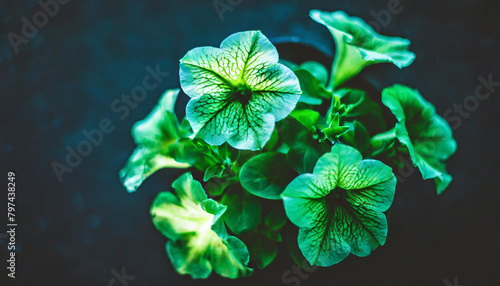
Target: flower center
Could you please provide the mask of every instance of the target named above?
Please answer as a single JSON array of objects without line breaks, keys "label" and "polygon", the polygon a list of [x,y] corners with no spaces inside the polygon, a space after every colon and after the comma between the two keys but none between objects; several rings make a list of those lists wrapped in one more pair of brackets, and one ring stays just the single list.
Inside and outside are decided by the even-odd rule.
[{"label": "flower center", "polygon": [[240,102],[244,105],[248,104],[249,101],[252,95],[252,91],[250,87],[247,85],[243,83],[236,86],[233,90],[233,95],[234,99]]},{"label": "flower center", "polygon": [[346,190],[342,188],[338,187],[334,188],[336,189],[331,190],[329,194],[327,196],[328,199],[337,201],[338,200],[342,199],[346,193]]}]

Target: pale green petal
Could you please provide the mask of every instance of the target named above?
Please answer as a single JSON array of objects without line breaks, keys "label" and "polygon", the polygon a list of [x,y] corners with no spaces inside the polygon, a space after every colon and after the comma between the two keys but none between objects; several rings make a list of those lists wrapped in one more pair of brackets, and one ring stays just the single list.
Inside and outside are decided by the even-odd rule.
[{"label": "pale green petal", "polygon": [[327,153],[318,159],[313,172],[315,174],[323,177],[327,180],[332,180],[334,186],[344,181],[346,177],[357,172],[357,168],[362,159],[361,154],[356,149],[346,145],[338,143],[331,147],[331,152]]},{"label": "pale green petal", "polygon": [[256,83],[255,77],[262,76],[262,71],[278,63],[279,57],[277,50],[271,42],[259,31],[249,31],[245,32],[235,33],[224,40],[221,45],[221,49],[226,52],[229,63],[227,66],[228,72],[232,77],[233,80],[245,79],[247,83],[251,86]]},{"label": "pale green petal", "polygon": [[187,106],[187,116],[195,133],[198,137],[203,138],[209,145],[220,145],[226,142],[236,149],[246,149],[255,150],[262,149],[270,138],[274,127],[274,115],[263,113],[259,105],[259,99],[252,99],[246,106],[238,101],[225,101],[208,96],[204,96],[190,100]]},{"label": "pale green petal", "polygon": [[173,183],[175,194],[168,192],[160,193],[152,204],[151,213],[154,225],[169,239],[166,248],[167,253],[176,271],[181,274],[189,274],[193,278],[207,278],[213,270],[220,275],[229,278],[235,278],[252,275],[252,269],[248,268],[249,254],[245,245],[237,238],[229,235],[221,218],[226,210],[226,206],[222,205],[211,199],[208,199],[200,183],[192,178],[191,173],[186,173]]},{"label": "pale green petal", "polygon": [[322,198],[329,194],[330,191],[336,188],[336,183],[334,179],[325,179],[325,176],[319,176],[316,174],[311,174],[307,173],[301,175],[297,177],[289,184],[281,195],[282,199],[289,198],[312,198],[317,199]]},{"label": "pale green petal", "polygon": [[357,256],[363,257],[367,256],[380,245],[384,245],[387,232],[387,224],[386,217],[383,213],[366,208],[362,205],[351,205],[348,207],[336,206],[332,221],[332,232],[341,237],[341,241],[343,241],[350,246],[350,252]]},{"label": "pale green petal", "polygon": [[317,22],[326,26],[330,31],[336,43],[336,54],[329,86],[332,89],[337,87],[357,74],[365,67],[373,64],[386,62],[395,64],[399,69],[405,67],[411,64],[416,56],[409,50],[410,41],[402,38],[382,36],[375,32],[372,27],[365,23],[362,19],[355,17],[350,17],[344,11],[326,12],[318,10],[310,10],[310,17]]},{"label": "pale green petal", "polygon": [[287,216],[299,229],[298,244],[304,256],[308,259],[309,263],[321,266],[329,266],[341,261],[351,253],[358,256],[367,256],[377,247],[384,244],[387,234],[387,221],[383,212],[389,208],[394,198],[396,180],[391,168],[376,160],[362,160],[361,154],[354,148],[337,143],[332,148],[331,152],[327,153],[320,158],[314,168],[313,174],[302,174],[292,181],[281,195]]},{"label": "pale green petal", "polygon": [[215,241],[211,246],[210,252],[211,263],[215,272],[224,277],[231,278],[237,278],[252,275],[253,269],[247,267],[250,257],[249,251],[244,243],[236,237],[228,235],[226,228],[223,221],[222,216],[226,211],[227,207],[211,199],[207,199],[200,204],[206,212],[214,215],[211,228],[213,232],[221,239]]},{"label": "pale green petal", "polygon": [[346,258],[349,255],[351,248],[344,240],[340,234],[333,226],[330,216],[340,217],[334,214],[342,211],[341,207],[330,210],[334,212],[331,214],[327,211],[322,213],[322,216],[317,217],[314,221],[316,224],[309,228],[300,228],[298,238],[299,247],[304,255],[311,265],[316,265],[325,267],[330,266],[339,262]]},{"label": "pale green petal", "polygon": [[232,81],[238,79],[237,74],[235,79],[230,78],[233,76],[230,72],[231,71],[228,67],[230,64],[230,58],[226,57],[224,52],[218,48],[210,47],[201,47],[190,50],[180,61],[180,81],[183,91],[189,96],[193,98],[199,97],[208,94],[215,96],[223,96],[231,91]]},{"label": "pale green petal", "polygon": [[191,244],[192,240],[179,240],[175,241],[171,240],[166,243],[166,251],[171,262],[174,268],[179,274],[184,275],[189,274],[194,279],[204,279],[209,277],[212,271],[212,268],[208,257],[203,256],[205,248],[194,247],[196,246]]},{"label": "pale green petal", "polygon": [[192,178],[191,173],[185,173],[172,183],[172,187],[176,190],[176,195],[169,192],[163,192],[159,194],[153,203],[150,213],[153,217],[153,222],[158,229],[166,236],[170,239],[177,239],[197,232],[201,225],[208,223],[210,228],[212,216],[206,214],[200,205],[201,201],[208,199],[200,183]]},{"label": "pale green petal", "polygon": [[180,89],[172,89],[165,91],[158,103],[146,118],[136,123],[132,130],[132,135],[137,145],[137,147],[129,158],[125,166],[120,170],[119,175],[123,184],[129,192],[133,192],[141,185],[144,180],[158,170],[164,168],[187,168],[191,166],[193,162],[188,162],[171,154],[171,148],[180,149],[175,146],[181,136],[181,132],[178,120],[174,112],[174,106]]},{"label": "pale green petal", "polygon": [[199,204],[204,200],[208,198],[200,182],[193,179],[192,174],[188,172],[182,175],[176,180],[172,183],[172,187],[176,190],[176,193],[182,204],[189,203],[193,202],[195,204]]},{"label": "pale green petal", "polygon": [[159,148],[162,146],[171,144],[179,138],[179,123],[174,110],[175,103],[180,90],[178,89],[171,89],[164,92],[158,103],[146,118],[136,123],[132,130],[132,135],[137,145],[145,145],[149,147]]},{"label": "pale green petal", "polygon": [[196,48],[187,53],[185,57],[181,59],[180,70],[181,85],[185,93],[192,98],[186,107],[186,115],[196,136],[202,138],[210,145],[220,145],[225,142],[238,149],[246,149],[255,150],[262,149],[270,138],[273,131],[275,122],[285,118],[295,107],[301,93],[298,79],[290,69],[283,65],[278,63],[278,55],[276,49],[266,37],[259,31],[249,31],[233,34],[223,41],[220,49],[209,47]]},{"label": "pale green petal", "polygon": [[438,195],[448,186],[452,179],[446,171],[445,161],[456,151],[456,142],[453,138],[451,129],[448,123],[441,117],[435,113],[435,108],[421,96],[418,91],[402,85],[395,85],[382,91],[382,101],[393,113],[399,122],[395,125],[395,134],[399,141],[407,147],[414,166],[418,167],[424,179],[435,179]]},{"label": "pale green petal", "polygon": [[[395,176],[391,172],[391,176],[385,181],[374,180],[369,184],[361,184],[368,186],[361,188],[349,189],[346,193],[345,197],[349,202],[352,206],[357,207],[362,206],[368,209],[384,212],[388,210],[394,198],[395,193],[395,189],[397,181]],[[361,165],[366,161],[375,161],[373,160],[364,160]],[[379,167],[373,167],[376,168],[380,168],[379,170],[384,170]],[[380,178],[383,176],[377,176]]]},{"label": "pale green petal", "polygon": [[348,173],[346,171],[343,176],[339,178],[338,182],[338,186],[344,189],[350,190],[357,189],[361,189],[387,181],[393,178],[394,176],[391,168],[380,161],[376,160],[367,159],[354,166],[350,167]]}]

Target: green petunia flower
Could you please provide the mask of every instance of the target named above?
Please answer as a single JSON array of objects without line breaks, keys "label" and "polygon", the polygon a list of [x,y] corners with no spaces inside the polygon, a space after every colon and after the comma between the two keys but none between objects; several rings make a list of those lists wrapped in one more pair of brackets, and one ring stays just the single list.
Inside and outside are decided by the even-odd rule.
[{"label": "green petunia flower", "polygon": [[368,256],[372,250],[385,243],[387,232],[387,221],[383,213],[391,206],[395,192],[396,180],[391,168],[376,160],[362,160],[361,154],[354,148],[337,143],[332,147],[331,152],[324,154],[317,162],[312,173],[302,174],[292,181],[281,195],[288,218],[299,227],[298,244],[300,249],[311,265],[328,266],[335,264],[341,261],[351,253],[361,257]]},{"label": "green petunia flower", "polygon": [[123,184],[129,192],[133,192],[141,185],[144,180],[158,170],[164,168],[187,168],[193,165],[189,162],[184,160],[177,161],[183,156],[173,156],[173,152],[178,153],[182,151],[181,144],[177,141],[186,133],[180,128],[179,123],[174,111],[174,106],[180,89],[173,89],[165,91],[158,103],[148,116],[143,120],[136,123],[131,131],[135,142],[138,146],[133,153],[124,167],[120,170],[119,175]]},{"label": "green petunia flower", "polygon": [[278,54],[276,49],[266,37],[259,31],[248,31],[234,34],[225,39],[221,44],[221,48],[207,47],[196,48],[188,52],[180,61],[180,74],[181,86],[185,93],[191,97],[186,109],[187,117],[196,136],[202,138],[210,145],[219,145],[227,141],[233,148],[255,150],[262,149],[271,136],[276,121],[283,119],[294,109],[301,93],[300,86],[297,78],[291,70],[278,62]]},{"label": "green petunia flower", "polygon": [[386,88],[382,91],[382,103],[387,106],[397,118],[398,122],[395,127],[394,134],[402,144],[407,147],[414,166],[418,167],[422,175],[423,179],[430,179],[434,178],[438,194],[444,191],[453,178],[446,171],[445,161],[456,151],[457,146],[455,141],[452,136],[452,131],[448,123],[440,116],[436,114],[434,106],[423,98],[418,91],[402,85],[397,84],[393,86]]},{"label": "green petunia flower", "polygon": [[350,17],[344,11],[326,12],[318,10],[310,10],[310,17],[317,22],[326,26],[332,34],[336,44],[336,54],[329,85],[330,91],[338,87],[343,83],[356,75],[365,67],[373,64],[387,62],[392,63],[399,68],[409,66],[415,58],[415,54],[409,51],[410,41],[399,37],[389,37],[381,35],[375,32],[372,27],[365,23],[362,19],[355,17]]},{"label": "green petunia flower", "polygon": [[185,173],[175,181],[172,185],[175,190],[175,194],[168,192],[162,192],[156,198],[151,208],[151,212],[154,225],[169,239],[166,246],[167,253],[176,271],[181,274],[188,274],[195,278],[207,278],[213,270],[220,275],[229,278],[235,278],[252,275],[253,270],[247,267],[249,260],[249,252],[244,243],[236,237],[228,235],[225,225],[221,217],[226,210],[226,206],[222,205],[211,199],[207,199],[207,196],[199,182],[193,179],[191,173]]}]

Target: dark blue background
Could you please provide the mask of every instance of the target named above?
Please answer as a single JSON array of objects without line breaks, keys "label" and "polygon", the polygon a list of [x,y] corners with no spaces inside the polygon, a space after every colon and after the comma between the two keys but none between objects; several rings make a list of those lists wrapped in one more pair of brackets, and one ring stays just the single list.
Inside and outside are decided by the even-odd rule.
[{"label": "dark blue background", "polygon": [[[259,29],[270,38],[280,36],[298,36],[326,47],[334,45],[327,29],[308,18],[308,11],[313,8],[333,11],[341,9],[370,21],[374,19],[370,12],[385,9],[389,1],[348,0],[336,1],[244,1],[220,20],[210,0],[200,1],[70,1],[26,44],[21,44],[16,55],[6,39],[9,32],[21,33],[22,17],[30,18],[40,9],[35,1],[4,1],[0,3],[1,30],[0,49],[0,142],[1,182],[5,183],[1,195],[0,232],[5,233],[7,169],[17,173],[17,285],[107,285],[113,276],[110,271],[125,268],[127,274],[137,276],[128,285],[283,285],[282,274],[293,266],[286,253],[280,253],[278,259],[267,270],[256,270],[253,277],[232,281],[213,275],[208,281],[195,281],[175,273],[164,253],[165,238],[152,226],[149,214],[150,203],[158,192],[168,190],[171,183],[182,171],[163,169],[146,182],[137,193],[128,194],[121,185],[117,174],[134,148],[130,132],[132,124],[147,115],[165,89],[178,87],[178,61],[190,48],[207,45],[216,46],[229,34],[242,30]],[[299,285],[446,285],[443,280],[457,277],[460,285],[499,285],[500,215],[498,131],[500,89],[465,120],[455,132],[459,150],[449,163],[449,170],[455,180],[445,193],[437,198],[432,181],[423,182],[417,172],[398,187],[390,221],[387,243],[367,258],[349,257],[340,264],[315,271]],[[434,103],[440,115],[474,93],[480,76],[500,81],[500,23],[498,19],[499,1],[445,1],[401,0],[403,11],[393,17],[382,33],[410,38],[417,57],[411,67],[401,70],[389,65],[366,69],[364,73],[384,87],[399,82],[418,88],[425,98]],[[51,167],[53,161],[63,162],[67,146],[74,148],[83,139],[82,130],[96,128],[103,117],[112,120],[115,127],[81,164],[59,182]],[[110,108],[112,102],[142,83],[146,66],[158,66],[171,74],[122,120]],[[6,277],[5,260],[7,254],[5,238],[1,242],[0,285],[15,285]]]}]

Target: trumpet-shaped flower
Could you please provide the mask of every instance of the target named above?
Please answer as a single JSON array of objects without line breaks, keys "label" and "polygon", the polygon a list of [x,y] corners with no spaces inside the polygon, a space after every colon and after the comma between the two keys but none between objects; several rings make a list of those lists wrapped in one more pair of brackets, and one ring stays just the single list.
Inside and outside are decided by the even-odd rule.
[{"label": "trumpet-shaped flower", "polygon": [[415,58],[415,54],[407,50],[410,44],[410,40],[397,37],[390,37],[381,35],[375,32],[372,27],[365,23],[362,19],[355,17],[350,17],[344,11],[326,12],[318,10],[310,10],[310,17],[317,22],[326,26],[332,34],[336,44],[336,54],[329,85],[330,90],[336,88],[346,81],[358,74],[363,68],[369,65],[386,62],[392,63],[399,68],[405,67],[411,64]]},{"label": "trumpet-shaped flower", "polygon": [[393,86],[386,88],[382,91],[382,101],[392,112],[396,117],[398,121],[395,127],[395,135],[401,143],[407,147],[414,166],[418,167],[422,175],[423,179],[430,179],[434,178],[438,194],[444,191],[453,178],[446,171],[445,161],[457,150],[456,142],[453,138],[451,129],[449,125],[443,118],[436,114],[434,106],[423,98],[418,91],[402,85],[397,84]]},{"label": "trumpet-shaped flower", "polygon": [[220,275],[229,278],[235,278],[252,275],[253,270],[247,267],[249,260],[249,252],[244,243],[236,237],[228,235],[225,225],[221,217],[226,210],[226,206],[208,198],[200,183],[194,179],[190,173],[185,173],[172,184],[176,194],[169,192],[162,192],[156,198],[151,208],[151,212],[155,226],[160,231],[169,239],[166,246],[167,253],[176,271],[181,274],[188,274],[195,278],[207,278],[213,270]]},{"label": "trumpet-shaped flower", "polygon": [[278,52],[269,40],[259,31],[248,31],[234,34],[225,39],[222,43],[220,48],[208,47],[195,48],[188,52],[180,61],[180,76],[181,86],[185,93],[191,97],[186,110],[187,117],[196,136],[202,138],[210,145],[220,145],[225,142],[238,149],[247,149],[254,150],[261,149],[270,138],[276,122],[286,117],[295,107],[301,93],[300,86],[297,78],[291,70],[278,62]]},{"label": "trumpet-shaped flower", "polygon": [[377,247],[384,244],[387,236],[387,222],[384,213],[392,203],[395,191],[396,180],[391,168],[376,160],[362,160],[361,154],[354,148],[337,143],[332,147],[331,151],[320,157],[315,166],[313,172],[300,175],[289,184],[281,195],[288,218],[299,227],[298,244],[300,249],[311,265],[328,266],[335,264],[341,261],[351,253],[362,257],[367,256]]}]

